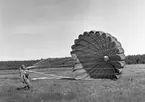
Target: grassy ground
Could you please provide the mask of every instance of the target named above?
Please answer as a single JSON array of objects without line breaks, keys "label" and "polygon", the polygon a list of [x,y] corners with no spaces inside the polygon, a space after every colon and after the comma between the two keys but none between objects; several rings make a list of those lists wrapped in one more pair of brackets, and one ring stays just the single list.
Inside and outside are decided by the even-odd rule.
[{"label": "grassy ground", "polygon": [[[85,81],[64,80],[51,80],[53,79],[31,81],[32,85],[31,89],[29,90],[17,90],[18,87],[22,87],[23,85],[20,81],[18,71],[13,70],[9,71],[0,71],[0,102],[145,102],[145,69],[145,65],[129,65],[125,66],[123,75],[120,79],[116,81],[106,80],[97,80],[93,81],[89,80],[90,81],[84,80]],[[60,70],[54,69],[48,69],[40,70],[42,71],[41,72],[57,74],[57,75],[61,75],[70,74],[70,69],[66,69],[66,68]],[[42,76],[44,75],[41,75],[31,74],[31,77]]]}]

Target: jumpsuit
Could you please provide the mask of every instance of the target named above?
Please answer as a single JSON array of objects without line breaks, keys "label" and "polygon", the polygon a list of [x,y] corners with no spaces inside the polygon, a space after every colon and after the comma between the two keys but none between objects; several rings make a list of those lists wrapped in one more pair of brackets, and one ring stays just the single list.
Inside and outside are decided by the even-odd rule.
[{"label": "jumpsuit", "polygon": [[20,70],[20,74],[21,80],[26,86],[23,88],[28,88],[29,90],[30,86],[30,82],[28,78],[29,76],[29,75],[25,70],[21,69]]}]

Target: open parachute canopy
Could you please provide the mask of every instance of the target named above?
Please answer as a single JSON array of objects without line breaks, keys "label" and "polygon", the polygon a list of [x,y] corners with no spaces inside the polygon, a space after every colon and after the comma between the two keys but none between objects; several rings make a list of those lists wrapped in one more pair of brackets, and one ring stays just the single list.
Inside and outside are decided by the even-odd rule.
[{"label": "open parachute canopy", "polygon": [[[89,32],[84,32],[84,33],[79,35],[78,40],[77,38],[74,42],[74,45],[72,45],[72,49],[71,53],[73,60],[73,70],[72,68],[73,73],[78,73],[74,75],[76,79],[83,79],[87,78],[100,79],[110,79],[114,80],[120,78],[121,74],[122,74],[122,70],[126,63],[125,64],[125,59],[124,50],[122,47],[120,42],[114,37],[108,33],[107,33],[100,31],[91,31]],[[56,60],[44,59],[37,63],[32,66],[28,67],[29,68],[51,67],[57,68],[60,66],[61,68],[63,64],[60,63],[63,62],[69,62],[69,59],[62,60],[58,59],[56,62]]]},{"label": "open parachute canopy", "polygon": [[74,45],[72,45],[72,49],[71,53],[72,57],[75,61],[74,66],[74,71],[77,71],[81,73],[77,76],[81,76],[85,78],[90,77],[90,78],[99,79],[117,79],[121,76],[123,67],[125,66],[125,59],[124,50],[122,47],[120,42],[114,37],[107,33],[100,31],[92,31],[88,32],[84,32],[83,34],[79,35],[78,39],[75,40]]}]

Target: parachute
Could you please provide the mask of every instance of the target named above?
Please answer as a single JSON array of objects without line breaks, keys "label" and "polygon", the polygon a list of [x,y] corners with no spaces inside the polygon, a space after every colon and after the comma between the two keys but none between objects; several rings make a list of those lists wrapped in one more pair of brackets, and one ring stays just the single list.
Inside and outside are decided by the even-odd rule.
[{"label": "parachute", "polygon": [[87,77],[95,79],[110,79],[114,80],[119,79],[122,73],[122,70],[125,65],[125,57],[124,50],[122,47],[120,42],[114,37],[108,33],[107,33],[100,31],[91,31],[89,32],[84,32],[83,34],[79,35],[78,39],[75,40],[74,45],[72,45],[72,49],[71,54],[73,59],[75,60],[74,67],[73,71],[80,73],[76,76],[82,78],[87,78]]},{"label": "parachute", "polygon": [[[72,72],[73,72],[75,76],[74,78],[77,79],[84,79],[88,78],[99,79],[110,79],[115,80],[120,78],[122,74],[124,66],[125,66],[125,57],[124,50],[122,47],[121,43],[113,36],[108,33],[107,33],[100,31],[91,31],[89,32],[84,32],[84,33],[79,35],[78,37],[79,38],[74,41],[74,45],[71,46],[72,50],[70,53],[72,57],[74,60]],[[68,59],[64,60],[52,61],[52,63],[50,59],[44,59],[37,63],[32,66],[27,67],[28,69],[35,68],[49,67],[53,67],[53,66],[58,68],[59,66],[62,67],[65,65],[59,63],[66,61],[68,61]],[[60,76],[59,78],[64,78],[66,77]],[[71,80],[71,77],[67,77],[66,78],[70,78]],[[58,65],[57,63],[58,61]]]}]

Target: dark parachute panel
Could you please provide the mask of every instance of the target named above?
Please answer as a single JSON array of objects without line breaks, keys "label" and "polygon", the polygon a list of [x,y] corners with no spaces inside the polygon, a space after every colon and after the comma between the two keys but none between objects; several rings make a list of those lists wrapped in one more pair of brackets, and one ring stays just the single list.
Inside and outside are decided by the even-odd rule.
[{"label": "dark parachute panel", "polygon": [[71,53],[72,57],[75,61],[73,71],[80,73],[76,76],[78,77],[83,78],[91,77],[89,78],[102,79],[117,79],[121,76],[123,67],[125,66],[125,59],[124,50],[122,47],[120,42],[114,37],[108,33],[107,33],[100,31],[91,31],[89,32],[84,32],[84,34],[79,35],[78,40],[77,38],[74,42],[74,45],[72,45],[72,49]]}]

